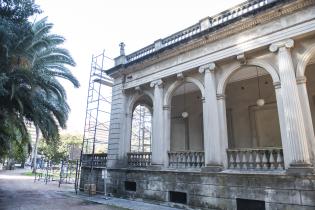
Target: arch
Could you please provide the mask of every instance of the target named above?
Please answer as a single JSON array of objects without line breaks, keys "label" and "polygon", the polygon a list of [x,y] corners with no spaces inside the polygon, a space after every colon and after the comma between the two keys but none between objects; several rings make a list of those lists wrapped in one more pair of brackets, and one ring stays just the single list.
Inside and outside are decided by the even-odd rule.
[{"label": "arch", "polygon": [[301,59],[298,60],[297,67],[296,78],[300,78],[305,76],[305,72],[307,64],[308,64],[312,57],[313,56],[315,55],[315,44],[312,44],[311,47],[306,50],[303,54],[301,58]]},{"label": "arch", "polygon": [[225,72],[223,76],[218,83],[217,90],[217,95],[224,95],[226,86],[231,76],[238,71],[241,67],[246,66],[257,66],[262,68],[268,72],[271,76],[274,84],[276,83],[280,83],[280,78],[277,72],[272,65],[265,61],[256,59],[252,59],[247,61],[246,65],[242,65],[239,63],[235,64],[226,71]]},{"label": "arch", "polygon": [[190,82],[196,85],[199,89],[201,93],[202,97],[204,97],[204,87],[200,80],[197,79],[192,77],[186,77],[182,80],[178,80],[171,84],[169,88],[167,90],[164,97],[164,105],[169,106],[170,104],[171,99],[176,89],[181,85],[186,82]]},{"label": "arch", "polygon": [[[153,105],[154,98],[153,94],[151,92],[144,90],[141,94],[137,93],[132,95],[129,100],[128,105],[128,113],[126,113],[131,115],[133,112],[133,110],[135,106],[139,99],[145,96],[148,96],[151,100]],[[153,108],[149,109],[152,113],[152,109]]]}]

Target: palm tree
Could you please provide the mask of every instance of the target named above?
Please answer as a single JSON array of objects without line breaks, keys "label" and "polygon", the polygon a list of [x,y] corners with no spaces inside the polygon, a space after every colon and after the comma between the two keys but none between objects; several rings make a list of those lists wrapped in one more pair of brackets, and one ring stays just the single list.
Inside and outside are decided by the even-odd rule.
[{"label": "palm tree", "polygon": [[[0,76],[0,109],[9,110],[10,115],[15,115],[34,123],[37,130],[40,130],[47,142],[56,142],[59,138],[59,127],[66,128],[66,123],[70,109],[66,101],[66,91],[57,79],[60,78],[70,81],[75,87],[79,87],[79,82],[72,74],[67,66],[75,66],[75,63],[68,51],[59,46],[66,40],[63,37],[50,33],[53,24],[47,22],[47,17],[36,22],[32,25],[31,32],[20,37],[16,45],[8,50],[8,58],[7,67],[0,69],[3,74],[2,79],[4,85],[1,85],[1,73]],[[34,162],[36,167],[36,156],[35,154]],[[1,88],[4,90],[1,96]]]},{"label": "palm tree", "polygon": [[[75,87],[79,87],[79,82],[71,73],[67,66],[75,66],[75,63],[67,50],[59,47],[66,40],[62,37],[54,34],[50,34],[50,31],[54,24],[47,23],[47,18],[43,18],[34,24],[32,28],[34,35],[27,49],[27,55],[32,62],[31,67],[32,71],[36,78],[37,83],[31,93],[36,104],[30,108],[38,108],[29,111],[30,115],[36,113],[35,115],[29,116],[34,123],[37,131],[40,129],[43,136],[47,141],[55,141],[59,138],[58,125],[62,128],[66,128],[66,123],[70,109],[66,101],[66,92],[63,87],[56,78],[62,78],[71,82]],[[39,141],[39,132],[36,132],[36,141],[35,150]],[[33,161],[36,167],[36,157]]]}]

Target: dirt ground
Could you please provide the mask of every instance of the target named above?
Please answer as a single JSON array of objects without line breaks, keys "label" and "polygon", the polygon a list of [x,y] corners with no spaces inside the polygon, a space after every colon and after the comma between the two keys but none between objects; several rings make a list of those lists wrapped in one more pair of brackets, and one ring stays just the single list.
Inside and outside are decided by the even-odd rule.
[{"label": "dirt ground", "polygon": [[17,169],[12,171],[4,171],[0,170],[0,210],[121,210],[121,208],[114,207],[102,204],[99,204],[88,201],[85,201],[78,198],[67,196],[65,192],[73,190],[73,185],[64,185],[60,188],[58,188],[58,182],[46,184],[42,181],[34,183],[34,178],[30,176],[25,176],[21,174],[26,171]]}]

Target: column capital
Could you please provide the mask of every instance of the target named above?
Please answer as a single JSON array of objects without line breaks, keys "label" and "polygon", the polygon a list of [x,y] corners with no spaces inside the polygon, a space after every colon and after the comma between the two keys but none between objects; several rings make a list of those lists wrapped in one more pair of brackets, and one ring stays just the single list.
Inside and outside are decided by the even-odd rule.
[{"label": "column capital", "polygon": [[273,84],[275,89],[280,89],[281,87],[281,83],[279,82],[274,82]]},{"label": "column capital", "polygon": [[158,80],[153,81],[150,83],[150,87],[160,87],[164,84],[163,83],[162,79],[158,79]]},{"label": "column capital", "polygon": [[307,78],[304,76],[300,76],[302,77],[297,77],[296,80],[297,84],[305,84],[307,82]]},{"label": "column capital", "polygon": [[216,96],[218,101],[219,100],[225,100],[225,96],[226,98],[225,94],[218,94]]},{"label": "column capital", "polygon": [[288,48],[288,49],[293,47],[294,45],[294,40],[292,39],[287,39],[285,40],[284,40],[274,43],[270,45],[269,49],[271,52],[275,52],[279,50],[281,48]]},{"label": "column capital", "polygon": [[202,73],[206,73],[204,72],[209,71],[214,72],[214,71],[216,67],[215,63],[213,62],[206,64],[199,67],[199,72]]}]

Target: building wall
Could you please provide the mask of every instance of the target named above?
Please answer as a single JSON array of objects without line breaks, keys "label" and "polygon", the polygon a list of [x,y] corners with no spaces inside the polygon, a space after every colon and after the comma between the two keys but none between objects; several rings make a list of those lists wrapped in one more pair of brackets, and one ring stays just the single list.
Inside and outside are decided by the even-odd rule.
[{"label": "building wall", "polygon": [[[187,192],[187,204],[193,208],[235,210],[236,208],[236,198],[248,199],[265,201],[266,210],[278,210],[280,209],[293,210],[297,209],[302,210],[311,210],[315,209],[315,189],[314,185],[315,181],[315,176],[310,176],[300,177],[277,174],[239,174],[217,173],[182,172],[170,171],[154,171],[146,170],[144,174],[142,170],[130,170],[119,169],[115,170],[109,170],[108,190],[116,196],[122,196],[132,198],[141,198],[147,200],[165,202],[170,202],[169,191]],[[125,181],[136,182],[136,191],[129,191],[125,189]],[[167,203],[170,205],[179,205],[172,203]]]},{"label": "building wall", "polygon": [[123,128],[124,116],[126,112],[125,109],[125,105],[124,96],[122,90],[122,85],[120,84],[120,80],[115,80],[114,86],[112,88],[112,103],[111,108],[110,127],[108,145],[108,166],[112,166],[114,167],[119,159],[119,151],[121,151],[122,142],[123,138],[122,134],[124,133]]}]

